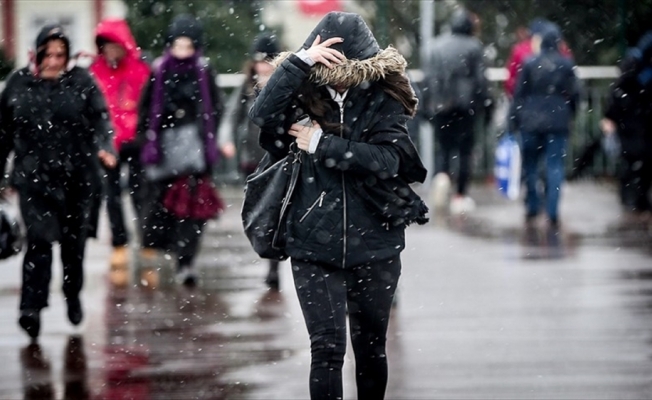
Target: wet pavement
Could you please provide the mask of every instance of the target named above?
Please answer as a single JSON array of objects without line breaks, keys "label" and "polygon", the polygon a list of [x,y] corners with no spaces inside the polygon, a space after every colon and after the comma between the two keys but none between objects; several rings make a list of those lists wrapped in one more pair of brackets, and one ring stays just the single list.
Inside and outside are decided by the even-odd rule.
[{"label": "wet pavement", "polygon": [[[550,230],[542,219],[531,230],[524,227],[522,204],[501,199],[489,186],[476,186],[472,192],[479,208],[465,218],[437,214],[431,224],[409,228],[397,303],[390,324],[388,355],[391,364],[387,399],[652,399],[652,221],[621,212],[613,186],[590,181],[567,185],[562,202],[562,229]],[[31,345],[16,323],[21,257],[0,261],[0,358],[5,362],[0,374],[0,399],[307,399],[308,395],[309,342],[291,280],[288,262],[281,265],[281,292],[269,291],[263,283],[267,264],[258,260],[241,232],[239,219],[240,189],[227,189],[224,193],[230,207],[219,221],[211,222],[197,262],[202,276],[201,286],[193,290],[177,287],[148,291],[136,287],[113,291],[106,282],[110,244],[105,220],[100,239],[88,242],[84,296],[85,322],[77,329],[68,324],[62,294],[60,264],[55,265],[50,307],[42,312],[42,334],[37,345]],[[355,399],[351,351],[345,361],[345,399]]]}]

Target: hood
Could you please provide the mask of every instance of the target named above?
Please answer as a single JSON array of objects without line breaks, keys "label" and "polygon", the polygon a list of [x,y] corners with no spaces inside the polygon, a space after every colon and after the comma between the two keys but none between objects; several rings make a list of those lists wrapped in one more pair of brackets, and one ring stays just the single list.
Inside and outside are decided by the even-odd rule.
[{"label": "hood", "polygon": [[531,21],[528,27],[529,32],[531,36],[537,35],[541,35],[546,32],[546,30],[550,28],[551,22],[546,19],[542,18],[536,18]]},{"label": "hood", "polygon": [[541,52],[546,52],[559,51],[559,46],[561,42],[562,38],[560,31],[555,25],[551,24],[545,31],[542,35],[541,48]]},{"label": "hood", "polygon": [[[417,102],[415,93],[406,74],[407,60],[392,46],[380,51],[372,57],[363,60],[353,59],[348,59],[342,64],[330,69],[320,63],[315,64],[311,69],[309,80],[317,85],[333,85],[348,87],[359,86],[365,82],[384,81],[389,76],[397,78],[393,80],[394,87],[386,90],[390,95],[403,103],[409,115],[415,115]],[[273,60],[272,64],[276,69],[292,52],[283,52],[277,58]]]},{"label": "hood", "polygon": [[200,21],[194,16],[186,14],[182,14],[174,18],[168,29],[166,42],[169,46],[177,37],[187,37],[191,39],[196,50],[203,48],[203,27]]},{"label": "hood", "polygon": [[318,34],[321,38],[321,42],[333,37],[342,37],[345,41],[336,44],[331,47],[343,53],[347,59],[354,60],[364,60],[374,56],[381,50],[373,34],[361,16],[355,13],[335,12],[330,12],[319,22],[303,44],[302,48],[307,49],[311,46]]},{"label": "hood", "polygon": [[127,57],[140,58],[140,51],[129,27],[126,21],[122,19],[107,19],[99,23],[95,32],[95,40],[99,50],[100,43],[103,41],[110,41],[121,45],[127,51]]},{"label": "hood", "polygon": [[451,28],[451,32],[454,34],[470,36],[472,35],[474,30],[473,21],[469,12],[465,10],[458,10],[453,13],[450,22]]},{"label": "hood", "polygon": [[277,36],[274,34],[269,32],[265,32],[260,34],[254,39],[250,52],[251,58],[255,60],[274,59],[280,52],[280,48]]},{"label": "hood", "polygon": [[66,59],[70,61],[70,56],[71,52],[70,47],[70,41],[62,26],[57,24],[51,24],[43,27],[37,36],[35,43],[36,65],[40,65],[45,55],[46,46],[49,41],[57,39],[61,40],[65,43],[66,51]]}]

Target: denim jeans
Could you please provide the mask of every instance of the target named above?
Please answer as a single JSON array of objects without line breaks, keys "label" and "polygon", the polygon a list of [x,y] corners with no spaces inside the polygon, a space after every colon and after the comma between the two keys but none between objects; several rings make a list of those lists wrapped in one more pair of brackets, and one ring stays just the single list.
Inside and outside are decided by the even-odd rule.
[{"label": "denim jeans", "polygon": [[310,376],[310,389],[311,399],[341,399],[343,395],[342,380],[342,368],[346,347],[346,323],[347,311],[350,324],[352,345],[355,357],[358,400],[384,399],[387,380],[387,359],[385,351],[386,337],[392,303],[401,269],[401,259],[397,256],[388,260],[374,262],[346,269],[334,268],[298,260],[292,260],[292,268],[295,285],[310,337],[312,358]]},{"label": "denim jeans", "polygon": [[[558,218],[558,206],[561,188],[565,176],[564,169],[564,159],[566,155],[566,146],[568,135],[568,131],[554,131],[552,132],[540,132],[534,133],[522,132],[522,144],[523,154],[522,158],[526,189],[526,212],[528,216],[536,216],[540,211],[542,198],[545,197],[545,210],[550,220],[556,222]],[[545,161],[545,190],[542,190],[538,183],[539,175],[539,163],[543,157]]]}]

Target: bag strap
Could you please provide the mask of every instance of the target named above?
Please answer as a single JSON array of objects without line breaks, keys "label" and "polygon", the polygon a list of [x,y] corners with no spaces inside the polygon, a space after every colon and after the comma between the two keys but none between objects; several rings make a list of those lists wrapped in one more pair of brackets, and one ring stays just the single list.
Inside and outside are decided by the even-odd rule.
[{"label": "bag strap", "polygon": [[292,168],[290,180],[288,184],[287,191],[282,203],[279,220],[277,226],[272,242],[272,247],[277,248],[276,244],[280,234],[283,223],[285,219],[285,215],[297,183],[302,161],[301,157],[302,155],[302,151],[297,149],[293,149],[291,145],[290,152],[287,157],[292,159]]}]

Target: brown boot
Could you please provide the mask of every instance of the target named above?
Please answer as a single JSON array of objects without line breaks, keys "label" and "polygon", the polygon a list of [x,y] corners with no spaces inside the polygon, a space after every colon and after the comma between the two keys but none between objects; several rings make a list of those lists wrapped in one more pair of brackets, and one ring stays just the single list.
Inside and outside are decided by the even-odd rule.
[{"label": "brown boot", "polygon": [[128,246],[119,246],[114,248],[113,252],[110,259],[110,266],[109,279],[112,285],[119,287],[124,287],[128,285],[129,281],[129,250]]},{"label": "brown boot", "polygon": [[160,285],[160,279],[158,269],[156,266],[158,263],[158,252],[152,248],[145,248],[140,251],[140,259],[141,263],[140,272],[140,278],[139,282],[141,286],[156,290]]}]

